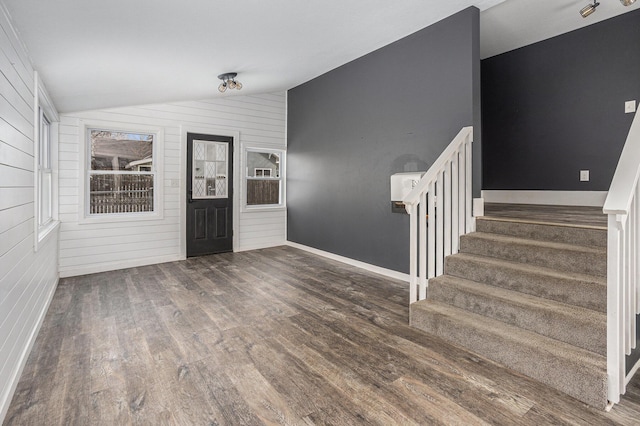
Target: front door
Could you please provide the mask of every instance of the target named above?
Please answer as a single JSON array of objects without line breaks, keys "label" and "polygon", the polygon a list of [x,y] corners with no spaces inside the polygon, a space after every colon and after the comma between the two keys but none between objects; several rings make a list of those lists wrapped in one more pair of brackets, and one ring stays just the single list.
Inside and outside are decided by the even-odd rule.
[{"label": "front door", "polygon": [[187,238],[186,245],[188,257],[233,251],[233,229],[232,225],[233,211],[232,195],[233,189],[233,137],[187,133],[187,217],[186,226]]}]

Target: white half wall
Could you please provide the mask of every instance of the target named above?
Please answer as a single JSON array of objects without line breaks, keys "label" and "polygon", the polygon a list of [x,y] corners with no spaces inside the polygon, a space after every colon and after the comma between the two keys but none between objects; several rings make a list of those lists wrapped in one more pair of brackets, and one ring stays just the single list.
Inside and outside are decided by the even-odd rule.
[{"label": "white half wall", "polygon": [[[59,146],[60,182],[60,275],[64,277],[184,259],[184,224],[186,151],[185,132],[238,135],[239,140],[235,141],[234,163],[238,167],[242,146],[286,148],[286,93],[218,98],[209,100],[150,105],[61,114]],[[132,127],[138,126],[159,128],[164,134],[163,184],[163,217],[156,220],[136,220],[107,223],[82,223],[82,212],[80,204],[80,181],[85,173],[80,170],[84,123]],[[235,208],[234,251],[281,245],[286,237],[286,210],[242,212],[240,208]],[[234,194],[240,194],[241,179],[234,179]]]},{"label": "white half wall", "polygon": [[0,424],[6,415],[10,402],[36,336],[57,285],[58,231],[56,227],[39,243],[36,251],[34,194],[35,170],[34,164],[35,140],[34,116],[35,98],[34,69],[2,5],[0,4],[0,193]]}]

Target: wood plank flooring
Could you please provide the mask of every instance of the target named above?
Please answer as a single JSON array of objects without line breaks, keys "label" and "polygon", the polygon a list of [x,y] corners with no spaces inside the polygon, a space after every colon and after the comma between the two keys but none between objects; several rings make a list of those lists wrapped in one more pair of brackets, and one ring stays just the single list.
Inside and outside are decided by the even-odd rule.
[{"label": "wood plank flooring", "polygon": [[608,413],[590,408],[569,397],[489,361],[408,326],[408,285],[289,247],[280,247],[250,252],[225,254],[61,280],[5,419],[5,425],[247,425],[270,424],[293,425],[426,424],[499,425],[532,424],[637,425],[640,419],[640,380],[635,378],[622,402]]}]

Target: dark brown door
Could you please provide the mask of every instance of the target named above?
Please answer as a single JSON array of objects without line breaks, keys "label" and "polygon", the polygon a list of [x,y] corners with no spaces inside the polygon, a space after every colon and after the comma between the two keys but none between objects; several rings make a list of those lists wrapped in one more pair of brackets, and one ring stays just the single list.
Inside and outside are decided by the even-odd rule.
[{"label": "dark brown door", "polygon": [[233,196],[233,137],[187,133],[187,221],[186,225],[187,237],[187,257],[233,251]]}]

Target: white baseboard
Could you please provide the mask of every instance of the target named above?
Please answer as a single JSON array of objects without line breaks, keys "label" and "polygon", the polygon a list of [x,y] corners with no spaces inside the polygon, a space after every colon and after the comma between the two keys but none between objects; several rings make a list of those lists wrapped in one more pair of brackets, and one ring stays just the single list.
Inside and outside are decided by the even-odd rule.
[{"label": "white baseboard", "polygon": [[135,259],[127,261],[110,262],[78,267],[63,268],[59,270],[60,278],[77,276],[110,271],[157,264],[185,260],[187,257],[180,255],[168,255],[158,257]]},{"label": "white baseboard", "polygon": [[268,248],[281,246],[283,245],[287,245],[287,241],[285,240],[279,240],[273,242],[253,245],[238,247],[240,248],[234,248],[233,252],[241,252]]},{"label": "white baseboard", "polygon": [[373,265],[360,261],[335,254],[293,242],[287,240],[286,245],[303,250],[314,254],[334,260],[353,266],[394,279],[409,282],[409,275],[407,274]]},{"label": "white baseboard", "polygon": [[7,389],[7,392],[1,396],[0,407],[0,423],[2,423],[5,417],[23,371],[36,339],[38,335],[51,302],[53,298],[59,282],[59,277],[49,290],[46,296],[46,301],[41,309],[36,322],[36,325],[32,330],[27,341],[27,345],[24,347],[19,359],[18,368],[14,370],[9,381],[10,385]]},{"label": "white baseboard", "polygon": [[503,203],[526,204],[555,205],[588,206],[603,207],[607,195],[607,191],[549,191],[527,190],[483,190],[482,195],[485,203]]}]

